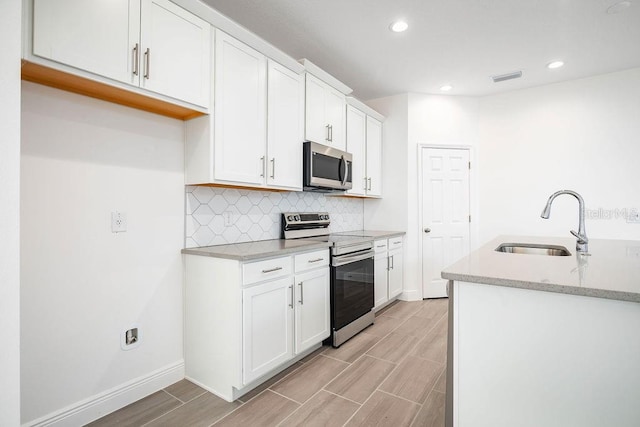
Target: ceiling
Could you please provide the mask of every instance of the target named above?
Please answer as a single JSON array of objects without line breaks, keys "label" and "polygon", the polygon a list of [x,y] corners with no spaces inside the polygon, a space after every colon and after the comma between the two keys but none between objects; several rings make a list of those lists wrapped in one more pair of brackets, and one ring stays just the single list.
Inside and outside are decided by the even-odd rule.
[{"label": "ceiling", "polygon": [[[480,96],[632,68],[640,67],[640,0],[634,0],[630,7],[616,14],[608,14],[606,10],[620,0],[286,0],[203,0],[203,1],[296,59],[307,58],[355,90],[353,95],[365,100],[406,92],[441,93],[440,87],[446,84],[454,85],[450,95]],[[490,76],[509,73],[522,70],[522,78],[493,84]],[[402,18],[408,22],[410,28],[402,34],[389,31],[390,22]],[[558,59],[564,60],[566,66],[553,70],[546,69],[546,64]]]}]

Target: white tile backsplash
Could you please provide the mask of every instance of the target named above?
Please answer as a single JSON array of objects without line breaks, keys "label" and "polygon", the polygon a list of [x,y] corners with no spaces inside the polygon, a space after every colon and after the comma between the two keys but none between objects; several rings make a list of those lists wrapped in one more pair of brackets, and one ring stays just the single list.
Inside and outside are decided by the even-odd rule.
[{"label": "white tile backsplash", "polygon": [[355,198],[333,197],[318,193],[304,192],[275,192],[196,186],[186,186],[186,209],[185,248],[274,239],[281,238],[281,212],[328,212],[331,217],[330,232],[336,232],[363,229],[363,200]]}]

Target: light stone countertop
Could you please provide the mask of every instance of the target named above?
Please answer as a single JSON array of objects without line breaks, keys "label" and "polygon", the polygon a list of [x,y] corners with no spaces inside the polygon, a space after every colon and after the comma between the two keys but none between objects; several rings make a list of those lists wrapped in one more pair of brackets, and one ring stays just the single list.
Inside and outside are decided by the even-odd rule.
[{"label": "light stone countertop", "polygon": [[[640,302],[640,241],[594,239],[589,241],[589,250],[590,256],[576,255],[575,238],[543,237],[528,237],[507,235],[498,237],[442,271],[442,279],[511,287],[635,302]],[[561,245],[571,252],[571,256],[553,256],[504,253],[494,251],[501,243],[525,243]]]},{"label": "light stone countertop", "polygon": [[192,248],[181,249],[183,254],[205,256],[237,260],[240,261],[247,261],[288,255],[294,253],[317,249],[323,249],[331,247],[331,243],[326,242],[298,239],[287,240],[281,239],[241,243]]}]

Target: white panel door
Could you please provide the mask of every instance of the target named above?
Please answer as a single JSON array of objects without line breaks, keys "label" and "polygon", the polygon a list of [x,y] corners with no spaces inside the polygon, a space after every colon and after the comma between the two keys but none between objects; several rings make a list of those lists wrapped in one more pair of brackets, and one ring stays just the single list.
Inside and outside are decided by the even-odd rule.
[{"label": "white panel door", "polygon": [[374,307],[377,308],[387,302],[389,298],[388,291],[388,275],[389,259],[387,255],[387,250],[375,254],[374,263]]},{"label": "white panel door", "polygon": [[167,0],[142,0],[141,25],[141,68],[141,86],[149,90],[181,100],[205,107],[209,107],[209,96],[211,41],[211,28],[210,24]]},{"label": "white panel door", "polygon": [[306,350],[330,336],[330,281],[329,268],[321,268],[323,269],[314,270],[304,274],[296,275],[295,280],[296,289],[295,294],[296,307],[295,316],[295,353],[298,354]]},{"label": "white panel door", "polygon": [[138,75],[134,75],[135,55],[134,48],[139,47],[140,27],[140,0],[111,0],[107,1],[67,0],[34,0],[33,23],[34,30],[33,39],[33,54],[122,82],[138,85]]},{"label": "white panel door", "polygon": [[367,195],[374,196],[382,196],[382,123],[374,118],[367,116],[366,133],[366,164],[367,186]]},{"label": "white panel door", "polygon": [[346,99],[344,94],[337,90],[327,85],[327,89],[325,95],[325,110],[326,120],[330,127],[329,132],[329,139],[328,146],[342,150],[346,150],[346,118]]},{"label": "white panel door", "polygon": [[366,183],[365,168],[366,118],[365,113],[351,106],[346,106],[346,132],[347,136],[346,141],[346,150],[353,155],[352,170],[351,169],[353,188],[346,193],[353,195],[365,195],[365,187]]},{"label": "white panel door", "polygon": [[214,120],[215,126],[214,149],[214,179],[247,184],[265,184],[266,171],[266,58],[258,52],[223,32],[217,30],[215,38],[215,102]]},{"label": "white panel door", "polygon": [[388,289],[389,298],[394,298],[402,293],[403,289],[403,250],[401,248],[388,252],[389,260],[389,291]]},{"label": "white panel door", "polygon": [[273,61],[268,61],[268,83],[267,134],[268,173],[267,182],[268,186],[298,190],[302,190],[302,156],[304,116],[304,77]]},{"label": "white panel door", "polygon": [[325,114],[325,98],[326,84],[308,73],[306,74],[305,97],[305,140],[323,144],[328,144],[328,125]]},{"label": "white panel door", "polygon": [[243,289],[243,383],[247,384],[290,359],[293,355],[293,336],[292,332],[293,308],[293,287],[292,278],[286,278]]},{"label": "white panel door", "polygon": [[463,149],[422,148],[421,152],[422,172],[422,237],[423,253],[422,266],[423,298],[434,298],[446,296],[446,280],[441,278],[441,270],[450,265],[469,252],[470,220],[469,185],[469,150]]}]

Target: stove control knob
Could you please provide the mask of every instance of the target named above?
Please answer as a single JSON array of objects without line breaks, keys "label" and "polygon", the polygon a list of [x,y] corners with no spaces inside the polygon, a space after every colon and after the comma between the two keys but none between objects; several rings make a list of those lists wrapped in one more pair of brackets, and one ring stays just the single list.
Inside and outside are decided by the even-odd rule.
[{"label": "stove control knob", "polygon": [[292,221],[294,220],[294,216],[293,215],[289,215],[287,218],[287,220]]},{"label": "stove control knob", "polygon": [[299,215],[295,215],[295,219],[296,221],[300,221],[300,216]]}]

